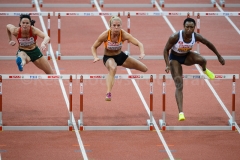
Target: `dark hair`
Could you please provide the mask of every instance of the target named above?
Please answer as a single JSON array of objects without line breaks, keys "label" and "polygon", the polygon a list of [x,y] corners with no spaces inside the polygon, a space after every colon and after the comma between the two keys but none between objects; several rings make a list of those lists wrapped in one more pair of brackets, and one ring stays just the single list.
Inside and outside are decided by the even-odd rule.
[{"label": "dark hair", "polygon": [[190,18],[186,18],[183,23],[184,27],[185,26],[186,22],[193,22],[195,26],[196,24],[196,23],[194,19]]},{"label": "dark hair", "polygon": [[[31,20],[30,14],[21,14],[20,17],[20,21],[24,18],[25,18],[29,19],[32,26],[34,26],[35,20]],[[20,28],[20,24],[19,22],[19,26]]]}]

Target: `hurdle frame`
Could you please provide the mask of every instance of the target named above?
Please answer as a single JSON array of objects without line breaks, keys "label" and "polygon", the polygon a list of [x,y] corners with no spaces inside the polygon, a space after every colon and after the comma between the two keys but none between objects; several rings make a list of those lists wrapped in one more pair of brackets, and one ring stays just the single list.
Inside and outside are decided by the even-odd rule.
[{"label": "hurdle frame", "polygon": [[99,0],[99,4],[101,8],[128,8],[126,7],[131,8],[155,8],[155,1],[157,0],[150,0],[151,4],[104,4],[104,0]]},{"label": "hurdle frame", "polygon": [[147,125],[145,126],[84,126],[83,119],[83,80],[85,79],[89,80],[92,79],[96,80],[97,79],[106,79],[107,75],[105,74],[94,74],[90,75],[85,74],[81,75],[77,75],[77,78],[80,82],[80,117],[78,121],[78,128],[80,131],[89,130],[148,130],[152,131],[154,127],[153,126],[153,113],[152,115],[153,109],[153,79],[156,79],[156,75],[154,74],[135,74],[131,75],[127,74],[117,74],[115,75],[115,79],[149,79],[150,81],[150,112],[149,119],[147,119]]},{"label": "hurdle frame", "polygon": [[83,58],[90,58],[91,57],[88,56],[60,56],[62,55],[60,49],[61,51],[61,17],[64,16],[78,16],[82,17],[97,16],[112,16],[116,15],[120,16],[124,14],[123,13],[122,11],[118,11],[110,12],[112,11],[107,11],[105,12],[55,12],[55,16],[58,16],[58,50],[56,52],[56,59],[59,60],[75,60]]},{"label": "hurdle frame", "polygon": [[[0,74],[0,131],[71,131],[73,130],[73,126],[72,117],[73,116],[72,109],[72,80],[75,79],[76,79],[76,75],[72,74],[53,75],[49,75],[43,74],[44,75],[38,74],[40,75],[32,74],[27,74],[23,75],[19,74]],[[5,126],[3,125],[2,114],[3,103],[2,98],[3,93],[2,90],[2,81],[3,79],[12,80],[20,79],[37,80],[41,79],[48,80],[58,80],[60,79],[69,80],[69,116],[68,125],[66,126]]]},{"label": "hurdle frame", "polygon": [[44,5],[43,0],[39,0],[39,3],[40,7],[50,7],[54,8],[58,7],[58,8],[62,7],[67,8],[92,8],[90,7],[94,8],[95,7],[94,2],[94,0],[90,0],[90,3],[88,4],[47,4],[49,3],[45,4]]},{"label": "hurdle frame", "polygon": [[165,0],[159,0],[159,4],[161,8],[184,8],[182,7],[189,8],[194,8],[198,7],[205,8],[211,8],[216,7],[216,0],[211,0],[211,4],[165,4]]},{"label": "hurdle frame", "polygon": [[[158,11],[126,11],[125,10],[124,15],[127,16],[127,31],[130,35],[130,25],[131,21],[130,23],[131,16],[187,16],[185,17],[193,16],[193,12],[191,11],[162,11],[164,12]],[[130,55],[131,51],[130,53],[130,44],[128,41],[128,50],[124,52],[128,55]],[[148,56],[148,59],[150,59],[150,56]],[[154,58],[152,59],[155,59],[155,56],[153,56]]]},{"label": "hurdle frame", "polygon": [[[238,79],[239,79],[239,74],[215,74],[215,79],[222,79],[220,80],[227,79],[232,79],[232,119],[231,117],[228,121],[229,126],[167,126],[166,123],[166,117],[165,113],[166,107],[166,79],[172,79],[172,77],[171,75],[161,74],[160,73],[159,78],[162,79],[162,119],[159,119],[159,121],[160,129],[164,131],[167,130],[210,130],[230,130],[235,131],[236,127],[235,117],[235,85],[236,87],[235,80]],[[196,74],[183,74],[183,79],[209,79],[206,75]]]},{"label": "hurdle frame", "polygon": [[[50,17],[53,16],[53,12],[0,12],[0,17],[3,16],[20,16],[22,14],[30,14],[30,16],[47,16],[48,18],[48,35],[50,38]],[[16,58],[16,56],[0,56],[0,60],[15,60]],[[50,52],[50,40],[48,43],[48,50],[46,52],[46,56],[43,56],[49,60],[51,59]]]},{"label": "hurdle frame", "polygon": [[[197,33],[201,34],[200,33],[200,17],[203,16],[209,16],[207,17],[214,16],[240,16],[240,12],[196,12],[198,11],[194,12],[194,16],[197,16]],[[197,52],[200,53],[200,46],[198,41],[197,44]]]},{"label": "hurdle frame", "polygon": [[21,3],[23,4],[0,4],[0,8],[31,8],[29,7],[35,8],[35,4],[34,0],[31,0],[31,3],[27,4]]}]

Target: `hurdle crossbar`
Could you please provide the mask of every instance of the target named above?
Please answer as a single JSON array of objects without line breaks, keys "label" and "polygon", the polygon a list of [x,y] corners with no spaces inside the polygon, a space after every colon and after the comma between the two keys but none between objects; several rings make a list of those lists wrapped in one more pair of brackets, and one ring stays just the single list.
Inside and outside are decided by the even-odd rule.
[{"label": "hurdle crossbar", "polygon": [[113,8],[155,8],[155,1],[157,0],[151,0],[151,4],[104,4],[104,0],[99,0],[99,3],[100,7],[104,8],[102,7],[108,8],[106,7]]},{"label": "hurdle crossbar", "polygon": [[194,8],[199,8],[199,7],[203,8],[212,7],[210,8],[216,7],[216,2],[215,0],[211,0],[211,3],[213,4],[165,4],[165,0],[160,0],[159,3],[159,5],[163,8],[189,8],[187,7]]},{"label": "hurdle crossbar", "polygon": [[112,16],[116,15],[120,16],[123,15],[123,12],[118,11],[120,12],[114,11],[115,12],[108,11],[110,12],[55,12],[55,16],[58,16],[58,50],[56,52],[56,58],[57,60],[61,60],[61,52],[60,50],[61,46],[60,41],[61,43],[61,16],[79,16],[83,17],[86,16],[84,17],[97,16]]},{"label": "hurdle crossbar", "polygon": [[22,14],[30,14],[32,16],[48,16],[50,13],[50,16],[53,16],[53,12],[0,12],[0,16],[20,16]]},{"label": "hurdle crossbar", "polygon": [[[41,74],[43,75],[29,74],[24,75],[18,74],[1,74],[0,77],[0,131],[5,130],[67,130],[71,131],[73,130],[72,115],[72,79],[76,79],[76,75],[65,74],[61,75],[51,75]],[[49,80],[54,80],[64,79],[69,80],[69,115],[68,126],[3,126],[2,117],[2,107],[3,109],[2,100],[2,93],[3,95],[2,88],[2,80],[13,80],[15,79],[36,80],[42,80],[40,79]]]},{"label": "hurdle crossbar", "polygon": [[93,79],[106,79],[107,75],[105,74],[97,74],[89,75],[84,74],[86,75],[77,75],[77,79],[81,80],[80,81],[80,118],[78,121],[78,126],[80,131],[87,130],[153,130],[153,120],[152,116],[153,106],[153,79],[156,79],[156,75],[154,74],[136,74],[132,75],[124,74],[119,74],[115,75],[115,79],[149,79],[150,81],[150,119],[147,120],[147,126],[84,126],[83,119],[83,80],[86,79],[88,80]]},{"label": "hurdle crossbar", "polygon": [[[166,123],[166,117],[165,113],[166,105],[166,79],[170,79],[173,77],[170,75],[160,74],[159,77],[162,81],[163,92],[162,93],[162,119],[159,119],[160,128],[163,130],[230,130],[235,131],[237,124],[236,126],[235,117],[235,79],[239,79],[239,74],[221,74],[215,75],[215,79],[232,79],[232,119],[231,117],[228,121],[229,126],[167,126]],[[203,75],[195,74],[184,74],[183,77],[185,79],[205,79],[207,78]]]},{"label": "hurdle crossbar", "polygon": [[40,7],[46,7],[57,8],[61,7],[66,8],[92,8],[90,7],[94,8],[95,7],[94,2],[93,0],[90,0],[92,1],[88,4],[80,4],[82,3],[76,4],[53,4],[45,3],[44,5],[43,0],[39,0],[39,3]]},{"label": "hurdle crossbar", "polygon": [[9,8],[7,7],[14,8],[18,8],[22,7],[26,8],[30,7],[34,8],[35,6],[35,1],[33,0],[31,0],[31,5],[30,3],[28,4],[23,4],[25,3],[19,4],[0,4],[0,8]]}]

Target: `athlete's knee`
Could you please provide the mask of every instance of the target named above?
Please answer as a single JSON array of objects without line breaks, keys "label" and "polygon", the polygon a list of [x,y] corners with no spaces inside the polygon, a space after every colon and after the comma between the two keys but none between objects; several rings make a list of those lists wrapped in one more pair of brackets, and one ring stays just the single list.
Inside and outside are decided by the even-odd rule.
[{"label": "athlete's knee", "polygon": [[175,78],[174,76],[174,81],[176,89],[180,91],[184,90],[183,89],[183,81],[182,77],[178,76],[176,76]]},{"label": "athlete's knee", "polygon": [[145,72],[149,71],[148,70],[147,66],[144,66],[142,71]]},{"label": "athlete's knee", "polygon": [[116,72],[117,68],[117,65],[109,65],[108,68],[109,71],[112,72]]}]

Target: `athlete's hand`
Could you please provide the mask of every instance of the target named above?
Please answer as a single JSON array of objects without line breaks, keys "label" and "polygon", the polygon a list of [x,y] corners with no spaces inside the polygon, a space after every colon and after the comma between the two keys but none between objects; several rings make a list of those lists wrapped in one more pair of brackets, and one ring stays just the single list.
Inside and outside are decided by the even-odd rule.
[{"label": "athlete's hand", "polygon": [[165,71],[167,72],[165,73],[169,73],[170,67],[171,66],[166,66]]},{"label": "athlete's hand", "polygon": [[40,50],[43,51],[46,49],[46,45],[43,43],[41,43]]},{"label": "athlete's hand", "polygon": [[225,61],[222,56],[218,56],[219,63],[220,62],[223,66],[225,63]]},{"label": "athlete's hand", "polygon": [[97,56],[95,59],[94,57],[93,63],[94,63],[100,60]]},{"label": "athlete's hand", "polygon": [[143,59],[145,56],[144,52],[143,54],[142,52],[139,57],[141,59]]},{"label": "athlete's hand", "polygon": [[16,42],[11,40],[9,43],[9,45],[13,46],[17,43]]}]

